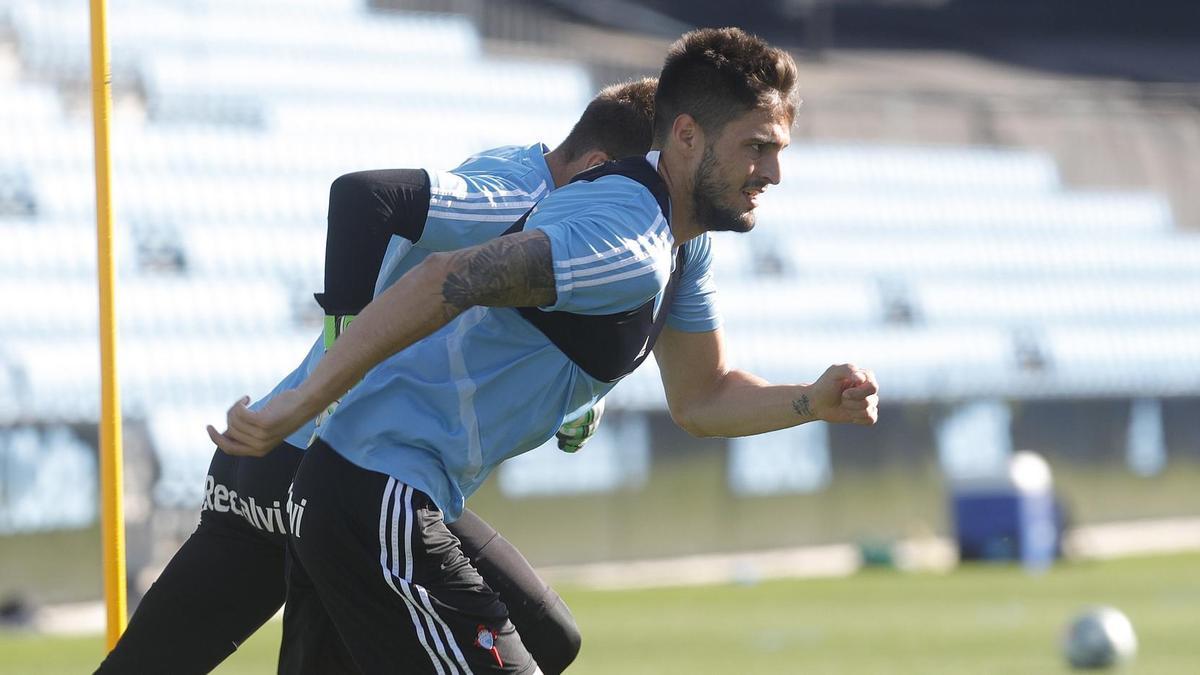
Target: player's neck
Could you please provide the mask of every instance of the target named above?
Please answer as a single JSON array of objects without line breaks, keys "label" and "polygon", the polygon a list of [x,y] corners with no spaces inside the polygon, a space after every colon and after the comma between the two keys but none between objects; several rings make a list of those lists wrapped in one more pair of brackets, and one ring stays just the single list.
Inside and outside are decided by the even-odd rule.
[{"label": "player's neck", "polygon": [[680,246],[703,233],[704,229],[695,223],[692,192],[693,186],[683,159],[668,150],[660,153],[658,171],[667,185],[671,204],[671,210],[669,223],[676,246]]},{"label": "player's neck", "polygon": [[571,158],[565,150],[561,146],[544,154],[544,158],[551,173],[555,188],[565,186],[577,174],[609,161],[608,155],[597,149],[590,149]]},{"label": "player's neck", "polygon": [[544,154],[544,158],[549,169],[553,180],[555,188],[561,187],[569,182],[573,175],[570,163],[565,160],[563,151],[559,148],[556,148]]}]

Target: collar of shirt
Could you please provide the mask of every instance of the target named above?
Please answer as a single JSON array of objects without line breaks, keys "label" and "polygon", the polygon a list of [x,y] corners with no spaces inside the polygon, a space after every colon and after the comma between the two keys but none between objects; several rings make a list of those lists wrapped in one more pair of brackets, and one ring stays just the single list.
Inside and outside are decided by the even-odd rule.
[{"label": "collar of shirt", "polygon": [[530,164],[534,167],[545,182],[547,188],[547,192],[553,191],[556,187],[554,182],[553,175],[546,161],[545,156],[551,150],[543,143],[537,142],[527,147],[526,151],[528,155]]},{"label": "collar of shirt", "polygon": [[[661,152],[660,150],[650,150],[645,156],[646,161],[652,165],[657,171]],[[678,251],[679,245],[673,243],[672,248],[672,272],[674,271],[676,260],[677,259],[674,254]],[[673,241],[673,231],[667,230],[671,233]],[[670,201],[668,197],[668,202]]]}]

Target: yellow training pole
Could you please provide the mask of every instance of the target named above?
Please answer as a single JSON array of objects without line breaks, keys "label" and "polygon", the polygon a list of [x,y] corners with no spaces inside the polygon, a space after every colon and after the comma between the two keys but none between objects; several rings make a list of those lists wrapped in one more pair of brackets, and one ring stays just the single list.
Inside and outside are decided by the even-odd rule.
[{"label": "yellow training pole", "polygon": [[91,0],[92,90],[96,187],[101,372],[100,458],[101,502],[101,523],[105,601],[107,609],[107,644],[109,651],[114,647],[127,623],[123,502],[121,412],[117,371],[115,305],[115,257],[112,230],[110,131],[111,79],[107,33],[106,0]]}]

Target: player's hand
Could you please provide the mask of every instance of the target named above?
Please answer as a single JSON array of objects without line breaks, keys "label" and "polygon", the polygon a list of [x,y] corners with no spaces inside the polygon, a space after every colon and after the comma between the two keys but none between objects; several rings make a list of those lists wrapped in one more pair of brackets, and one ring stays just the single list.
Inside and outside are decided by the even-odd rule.
[{"label": "player's hand", "polygon": [[556,433],[557,440],[559,449],[565,452],[572,453],[576,452],[584,446],[594,435],[604,411],[604,399],[600,399],[594,406],[581,416],[562,425]]},{"label": "player's hand", "polygon": [[848,364],[830,366],[825,372],[812,386],[812,399],[810,403],[812,412],[818,419],[833,423],[851,423],[863,425],[874,425],[878,418],[878,386],[873,372]]},{"label": "player's hand", "polygon": [[304,423],[304,418],[296,422],[298,402],[297,390],[287,390],[276,396],[262,410],[254,411],[247,407],[250,401],[249,397],[244,397],[235,403],[227,412],[227,429],[219,434],[212,425],[206,427],[210,438],[221,450],[230,455],[260,457],[267,454]]}]

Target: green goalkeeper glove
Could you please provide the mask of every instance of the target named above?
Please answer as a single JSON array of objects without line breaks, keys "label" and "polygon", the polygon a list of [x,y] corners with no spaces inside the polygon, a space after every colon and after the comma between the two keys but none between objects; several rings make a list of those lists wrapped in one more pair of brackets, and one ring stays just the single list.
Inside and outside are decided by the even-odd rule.
[{"label": "green goalkeeper glove", "polygon": [[[324,349],[327,353],[336,340],[357,316],[355,315],[326,315],[324,320],[323,343]],[[317,436],[317,430],[336,409],[340,402],[340,398],[330,403],[315,419],[315,427],[313,435],[309,442],[310,446]]]},{"label": "green goalkeeper glove", "polygon": [[581,416],[562,425],[556,433],[557,443],[560,450],[570,453],[577,452],[590,440],[595,433],[604,411],[604,400],[600,399],[594,406]]}]

